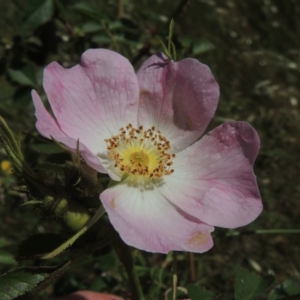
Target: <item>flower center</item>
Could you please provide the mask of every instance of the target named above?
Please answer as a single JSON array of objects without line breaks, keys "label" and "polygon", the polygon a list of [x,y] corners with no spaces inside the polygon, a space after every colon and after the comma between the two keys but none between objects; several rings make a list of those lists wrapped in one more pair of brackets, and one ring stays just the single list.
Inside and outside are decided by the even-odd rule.
[{"label": "flower center", "polygon": [[148,167],[149,163],[149,155],[142,150],[141,151],[135,152],[130,154],[129,156],[130,162],[134,163],[143,167]]},{"label": "flower center", "polygon": [[114,167],[118,167],[121,171],[130,175],[134,175],[149,178],[159,178],[163,176],[172,174],[174,170],[170,168],[173,163],[171,159],[175,158],[175,154],[170,153],[171,148],[170,143],[161,133],[158,129],[157,131],[154,126],[149,129],[144,130],[142,126],[135,128],[129,123],[125,128],[123,126],[120,130],[120,134],[117,135],[105,140],[108,152],[108,157],[114,161]]}]

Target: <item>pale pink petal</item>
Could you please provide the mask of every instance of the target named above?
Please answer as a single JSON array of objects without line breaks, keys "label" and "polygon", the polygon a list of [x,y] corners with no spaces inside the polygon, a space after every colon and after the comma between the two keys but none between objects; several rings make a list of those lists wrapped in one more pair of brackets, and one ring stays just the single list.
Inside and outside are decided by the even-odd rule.
[{"label": "pale pink petal", "polygon": [[138,122],[146,127],[156,126],[170,142],[175,152],[185,148],[199,138],[211,120],[215,112],[219,97],[219,88],[209,68],[195,59],[190,58],[184,59],[178,62],[169,61],[163,54],[158,54],[150,57],[140,68],[137,73],[140,90],[140,99],[138,115]]},{"label": "pale pink petal", "polygon": [[63,297],[54,299],[57,300],[124,300],[124,299],[115,295],[105,293],[101,293],[89,291],[79,291]]},{"label": "pale pink petal", "polygon": [[233,228],[245,225],[253,221],[262,212],[262,204],[255,176],[253,172],[253,164],[259,149],[259,138],[256,132],[250,125],[245,122],[229,122],[218,127],[188,148],[177,154],[173,167],[174,173],[163,178],[164,182],[159,189],[165,197],[191,215],[210,225],[228,228]]},{"label": "pale pink petal", "polygon": [[129,179],[104,191],[100,196],[100,198],[108,214],[111,223],[118,232],[125,243],[140,249],[152,252],[166,253],[173,250],[199,252],[203,252],[207,251],[214,245],[210,233],[214,228],[205,224],[183,212],[164,198],[154,185],[145,187],[143,186],[137,186],[135,182],[130,183]]},{"label": "pale pink petal", "polygon": [[[33,89],[32,93],[32,97],[35,108],[35,114],[37,118],[36,127],[41,135],[45,137],[50,139],[54,138],[55,140],[64,144],[71,151],[75,152],[77,147],[77,140],[73,138],[68,137],[61,129],[55,119],[48,113],[43,104],[38,94]],[[95,169],[100,172],[107,172],[102,166],[98,157],[94,154],[83,144],[79,140],[79,148],[81,155],[86,162],[88,164]]]},{"label": "pale pink petal", "polygon": [[60,137],[66,137],[65,133],[61,130],[58,124],[54,118],[48,113],[44,106],[39,96],[35,90],[32,90],[32,93],[31,93],[33,101],[35,108],[35,115],[37,119],[36,126],[37,130],[41,133],[40,134],[47,138],[51,139],[51,136],[55,138],[56,139]]},{"label": "pale pink petal", "polygon": [[103,49],[91,49],[84,52],[81,58],[81,63],[69,69],[66,69],[54,62],[47,66],[44,72],[44,87],[53,112],[60,127],[66,135],[76,140],[78,139],[94,153],[106,151],[106,144],[104,139],[109,138],[113,135],[118,134],[121,127],[130,123],[136,123],[137,116],[138,96],[138,85],[136,76],[133,68],[127,59],[120,55],[112,51]]}]

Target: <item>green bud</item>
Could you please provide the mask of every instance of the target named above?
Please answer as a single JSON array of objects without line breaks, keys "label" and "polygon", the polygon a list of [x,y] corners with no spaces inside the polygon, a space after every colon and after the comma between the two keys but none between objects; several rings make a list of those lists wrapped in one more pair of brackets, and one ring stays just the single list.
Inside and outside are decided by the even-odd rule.
[{"label": "green bud", "polygon": [[88,211],[84,207],[77,203],[72,201],[69,201],[68,206],[68,210],[63,214],[63,218],[65,223],[72,231],[77,232],[81,229],[87,224],[91,217]]},{"label": "green bud", "polygon": [[59,200],[60,199],[56,199],[52,196],[46,196],[42,202],[46,208],[50,210],[56,214],[62,215],[68,208],[68,201],[65,199],[64,198]]},{"label": "green bud", "polygon": [[43,203],[46,208],[50,208],[54,203],[55,201],[54,197],[50,196],[45,196],[47,197],[44,197]]},{"label": "green bud", "polygon": [[53,209],[56,214],[60,214],[60,215],[64,213],[68,208],[68,201],[65,199],[61,199],[59,202],[58,200],[56,204],[55,202],[55,205]]}]

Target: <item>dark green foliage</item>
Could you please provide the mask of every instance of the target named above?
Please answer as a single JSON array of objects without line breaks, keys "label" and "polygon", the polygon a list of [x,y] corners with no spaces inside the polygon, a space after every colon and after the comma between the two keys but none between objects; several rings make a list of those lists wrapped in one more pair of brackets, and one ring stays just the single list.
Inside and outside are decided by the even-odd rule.
[{"label": "dark green foliage", "polygon": [[0,295],[1,299],[6,300],[11,300],[30,291],[36,287],[39,283],[46,279],[48,275],[47,273],[42,273],[40,269],[36,275],[36,272],[31,272],[31,270],[23,269],[17,269],[19,270],[12,271],[0,277]]},{"label": "dark green foliage", "polygon": [[65,152],[62,148],[57,145],[52,143],[47,143],[49,144],[35,144],[33,148],[38,152],[45,154],[54,154],[61,153]]},{"label": "dark green foliage", "polygon": [[235,300],[254,300],[258,299],[261,294],[270,286],[273,281],[272,279],[268,278],[269,279],[264,279],[257,275],[244,269],[241,269],[237,274],[235,280]]},{"label": "dark green foliage", "polygon": [[214,298],[213,293],[212,293],[201,287],[193,285],[189,285],[187,289],[188,289],[188,294],[191,300],[211,300]]},{"label": "dark green foliage", "polygon": [[[93,215],[99,205],[99,193],[108,185],[107,178],[75,163],[69,153],[37,136],[34,113],[30,93],[33,87],[43,96],[42,80],[43,68],[54,60],[68,68],[78,63],[82,52],[90,48],[104,47],[118,52],[127,57],[137,69],[146,58],[162,49],[160,40],[166,42],[170,20],[174,18],[175,24],[173,39],[178,58],[193,57],[210,66],[220,86],[221,98],[215,117],[207,131],[227,120],[246,120],[258,130],[261,140],[261,150],[254,167],[264,204],[264,211],[259,219],[244,229],[237,229],[241,234],[228,237],[224,229],[216,229],[214,236],[215,247],[203,255],[178,254],[178,285],[181,289],[176,298],[232,300],[264,299],[300,299],[299,278],[294,276],[300,273],[299,255],[300,239],[296,236],[279,234],[267,235],[254,235],[255,229],[300,228],[299,150],[300,146],[299,78],[300,74],[299,52],[300,42],[300,2],[296,0],[253,0],[249,1],[231,0],[125,0],[114,1],[84,0],[16,0],[0,2],[0,81],[0,115],[6,119],[13,132],[21,137],[21,148],[27,163],[39,174],[38,179],[46,184],[37,186],[29,179],[24,180],[17,170],[10,176],[0,169],[0,230],[4,243],[0,245],[0,267],[2,284],[11,275],[12,284],[17,277],[26,283],[17,287],[16,293],[25,293],[32,289],[40,290],[50,284],[50,289],[36,299],[48,299],[80,289],[91,289],[115,293],[130,300],[128,277],[111,247],[102,247],[115,238],[112,231],[112,239],[102,239],[106,231],[105,222],[95,224],[95,228],[86,234],[75,249],[79,250],[99,239],[99,250],[92,249],[80,258],[76,265],[55,284],[54,280],[66,269],[35,269],[25,268],[7,273],[15,264],[14,256],[21,260],[31,259],[34,266],[42,255],[50,252],[72,235],[63,224],[62,217],[53,212],[62,198],[77,201]],[[137,270],[147,300],[164,299],[166,291],[172,290],[172,256],[133,251]],[[20,206],[27,200],[40,201],[49,195],[56,200],[51,208],[36,205]],[[70,251],[54,259],[54,264],[63,263]],[[9,159],[1,147],[0,162]],[[270,287],[269,274],[275,277],[276,282]],[[60,238],[62,230],[66,238]],[[171,291],[167,297],[171,299]]]},{"label": "dark green foliage", "polygon": [[19,296],[29,294],[28,296],[30,299],[30,292],[37,291],[43,289],[43,287],[57,279],[61,274],[67,270],[69,264],[67,263],[61,267],[55,268],[48,268],[44,267],[34,268],[20,268],[9,272],[0,277],[0,300],[11,300],[15,299]]},{"label": "dark green foliage", "polygon": [[10,252],[3,250],[0,249],[0,264],[15,265],[16,263],[16,262],[13,255]]},{"label": "dark green foliage", "polygon": [[22,85],[28,85],[33,87],[35,85],[34,78],[33,79],[34,74],[29,74],[30,71],[28,70],[22,69],[24,70],[18,70],[8,69],[8,73],[13,81],[14,81]]},{"label": "dark green foliage", "polygon": [[300,278],[299,276],[287,280],[282,283],[275,288],[276,289],[272,290],[269,296],[268,300],[291,299],[299,299],[300,297]]},{"label": "dark green foliage", "polygon": [[26,34],[33,30],[37,28],[51,19],[54,9],[53,4],[53,0],[29,0],[27,8],[25,12],[25,21],[22,25],[21,31],[19,31],[23,34]]},{"label": "dark green foliage", "polygon": [[20,260],[34,260],[39,258],[49,252],[50,252],[62,244],[65,240],[65,238],[64,238],[59,235],[52,233],[47,233],[43,234],[40,234],[34,235],[23,241],[18,248],[17,255],[17,259]]}]

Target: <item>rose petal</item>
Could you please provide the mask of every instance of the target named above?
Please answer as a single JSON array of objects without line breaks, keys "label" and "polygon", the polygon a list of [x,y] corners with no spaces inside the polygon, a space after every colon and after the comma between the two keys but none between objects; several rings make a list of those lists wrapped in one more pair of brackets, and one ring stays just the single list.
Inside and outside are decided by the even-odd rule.
[{"label": "rose petal", "polygon": [[81,63],[69,69],[65,69],[55,62],[47,66],[44,72],[44,88],[47,94],[53,112],[60,127],[66,135],[80,141],[84,144],[94,153],[106,151],[106,144],[104,139],[109,138],[113,135],[117,134],[121,127],[130,123],[135,123],[137,116],[138,94],[138,84],[133,68],[127,59],[120,55],[112,51],[103,49],[89,49],[81,56]]},{"label": "rose petal", "polygon": [[66,137],[65,133],[60,129],[59,125],[53,117],[49,114],[45,108],[43,103],[39,96],[35,90],[32,90],[32,93],[31,93],[33,101],[35,108],[35,115],[37,119],[36,126],[37,130],[41,133],[40,134],[47,138],[51,139],[51,136],[57,139],[60,137]]},{"label": "rose petal", "polygon": [[209,68],[205,65],[194,59],[189,58],[176,62],[170,61],[162,54],[150,56],[140,68],[137,73],[140,90],[140,99],[138,117],[139,123],[148,128],[156,126],[170,142],[175,152],[185,148],[196,140],[204,131],[213,116],[216,109],[219,96],[219,88]]},{"label": "rose petal", "polygon": [[110,221],[121,237],[126,243],[140,249],[152,252],[166,253],[173,250],[199,252],[201,253],[207,251],[214,245],[210,233],[215,228],[204,224],[184,213],[178,208],[169,202],[160,194],[155,185],[144,188],[135,185],[135,182],[131,183],[129,179],[104,191],[100,196],[100,198],[108,214]]},{"label": "rose petal", "polygon": [[[48,113],[43,104],[39,96],[34,89],[32,92],[32,97],[35,108],[35,114],[37,118],[36,127],[41,135],[45,137],[50,139],[54,138],[55,140],[64,144],[71,151],[75,152],[77,147],[77,140],[76,140],[65,135],[65,134],[60,128],[58,124],[54,118]],[[99,158],[94,154],[83,144],[79,140],[79,150],[83,158],[86,162],[88,164],[92,167],[99,172],[106,173],[106,169],[102,167]]]},{"label": "rose petal", "polygon": [[101,293],[89,291],[78,291],[67,296],[55,299],[56,300],[123,300],[123,298],[110,294],[105,293]]},{"label": "rose petal", "polygon": [[175,173],[164,177],[164,183],[159,189],[165,197],[191,215],[210,225],[228,228],[234,228],[245,225],[253,221],[262,212],[262,204],[253,169],[253,163],[257,155],[259,148],[259,138],[256,132],[250,125],[245,122],[230,122],[219,126],[194,144],[183,151],[177,154],[173,167]]}]

